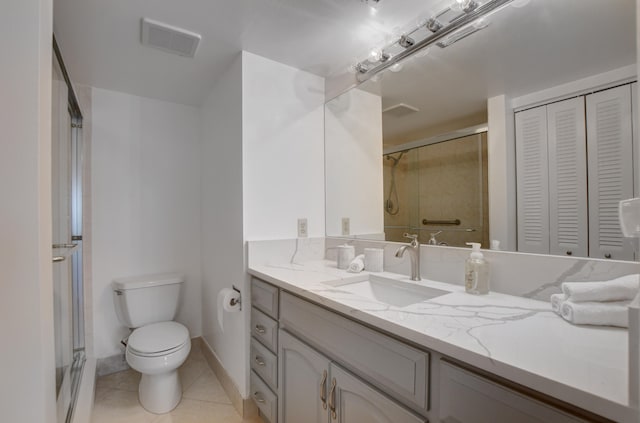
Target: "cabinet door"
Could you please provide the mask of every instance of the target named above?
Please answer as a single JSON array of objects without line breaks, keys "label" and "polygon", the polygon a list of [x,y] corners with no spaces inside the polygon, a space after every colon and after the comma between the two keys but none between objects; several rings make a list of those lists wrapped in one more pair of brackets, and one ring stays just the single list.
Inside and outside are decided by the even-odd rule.
[{"label": "cabinet door", "polygon": [[576,423],[585,421],[520,394],[452,364],[441,362],[439,387],[440,391],[439,402],[439,420],[444,423]]},{"label": "cabinet door", "polygon": [[281,329],[279,335],[280,340],[279,351],[279,384],[280,388],[279,401],[279,423],[297,423],[301,422],[316,423],[328,423],[329,419],[327,401],[329,378],[329,360],[324,356]]},{"label": "cabinet door", "polygon": [[333,363],[331,363],[331,376],[329,405],[336,410],[331,416],[331,422],[348,423],[424,423],[426,420],[416,415],[390,399]]},{"label": "cabinet door", "polygon": [[546,106],[542,106],[516,113],[516,146],[517,202],[518,251],[532,253],[549,253],[549,208],[547,122]]},{"label": "cabinet door", "polygon": [[588,257],[587,165],[586,149],[585,109],[584,96],[547,105],[548,141],[549,175],[550,244],[550,254],[565,255]]},{"label": "cabinet door", "polygon": [[589,194],[589,256],[597,258],[607,258],[627,260],[633,259],[633,250],[622,236],[618,216],[618,204],[620,200],[633,197],[633,163],[631,101],[631,85],[626,85],[587,95],[587,130]]}]

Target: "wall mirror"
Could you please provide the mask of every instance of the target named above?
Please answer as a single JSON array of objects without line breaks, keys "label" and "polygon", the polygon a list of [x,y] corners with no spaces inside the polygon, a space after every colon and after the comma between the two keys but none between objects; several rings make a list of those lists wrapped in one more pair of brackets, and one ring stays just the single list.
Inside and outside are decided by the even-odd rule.
[{"label": "wall mirror", "polygon": [[[504,250],[633,260],[633,249],[627,249],[609,207],[621,199],[638,195],[636,148],[631,145],[637,141],[636,105],[636,59],[635,0],[532,0],[517,1],[476,23],[470,34],[420,51],[400,63],[326,103],[325,112],[327,235],[400,241],[404,232],[419,233],[421,243],[460,246],[473,240],[487,249],[495,238]],[[606,181],[607,135],[622,139],[627,147],[616,150],[620,156],[629,155],[628,164],[612,163],[610,169],[618,168],[622,182]],[[625,86],[622,97],[599,93]],[[600,183],[576,188],[594,178],[592,172],[599,173]],[[574,103],[555,111],[554,105],[573,99]],[[605,139],[598,145],[587,145],[596,138]]]}]

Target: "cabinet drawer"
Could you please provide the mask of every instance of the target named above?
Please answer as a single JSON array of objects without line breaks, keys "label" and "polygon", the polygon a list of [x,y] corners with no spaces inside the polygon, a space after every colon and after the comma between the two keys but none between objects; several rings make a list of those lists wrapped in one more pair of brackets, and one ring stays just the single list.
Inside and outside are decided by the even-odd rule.
[{"label": "cabinet drawer", "polygon": [[277,390],[277,356],[271,352],[266,348],[252,338],[251,342],[250,353],[250,365],[253,370],[262,377],[262,378],[272,389]]},{"label": "cabinet drawer", "polygon": [[278,323],[260,311],[252,307],[251,314],[251,334],[273,352],[277,352],[277,341]]},{"label": "cabinet drawer", "polygon": [[276,287],[252,277],[251,292],[252,307],[253,306],[258,308],[268,315],[276,319],[278,318],[278,306],[279,300],[278,295],[279,291]]},{"label": "cabinet drawer", "polygon": [[560,423],[569,422],[573,423],[586,421],[519,393],[450,363],[441,360],[440,365],[440,374],[439,417],[441,422],[451,421],[463,423],[484,423],[507,422],[530,423],[545,423],[549,422]]},{"label": "cabinet drawer", "polygon": [[284,292],[281,298],[281,326],[294,333],[299,337],[305,339],[330,357],[336,360],[361,377],[395,398],[419,410],[426,410],[428,406],[428,354],[348,319]]},{"label": "cabinet drawer", "polygon": [[250,380],[251,395],[262,415],[272,423],[277,423],[277,397],[269,387],[259,378],[255,372],[251,371]]}]

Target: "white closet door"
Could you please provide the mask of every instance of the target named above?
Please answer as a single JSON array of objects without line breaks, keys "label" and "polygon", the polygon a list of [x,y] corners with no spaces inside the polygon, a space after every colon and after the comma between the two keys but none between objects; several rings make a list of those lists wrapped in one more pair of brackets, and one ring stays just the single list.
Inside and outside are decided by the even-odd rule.
[{"label": "white closet door", "polygon": [[638,97],[640,94],[638,91],[638,83],[631,83],[632,113],[632,124],[633,128],[632,137],[633,141],[632,146],[633,150],[634,174],[633,182],[634,186],[634,197],[640,197],[640,184],[638,180],[640,179],[640,142],[638,134],[638,128],[639,124],[638,119],[640,112],[638,108]]},{"label": "white closet door", "polygon": [[547,105],[549,164],[549,197],[550,219],[550,254],[588,257],[588,236],[587,183],[585,109],[584,96]]},{"label": "white closet door", "polygon": [[633,260],[633,250],[622,236],[618,216],[618,201],[633,197],[633,159],[631,105],[631,89],[630,84],[593,94],[587,96],[587,128],[589,195],[589,256],[596,258],[606,258],[626,260]]},{"label": "white closet door", "polygon": [[516,136],[517,202],[518,236],[518,251],[533,253],[549,253],[549,203],[548,170],[547,127],[546,105],[516,113]]}]

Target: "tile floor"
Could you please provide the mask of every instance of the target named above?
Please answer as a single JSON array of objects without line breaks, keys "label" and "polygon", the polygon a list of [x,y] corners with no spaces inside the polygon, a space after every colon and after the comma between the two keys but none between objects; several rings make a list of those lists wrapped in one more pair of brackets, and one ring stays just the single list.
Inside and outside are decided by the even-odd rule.
[{"label": "tile floor", "polygon": [[226,393],[205,360],[200,348],[194,346],[187,360],[179,370],[183,388],[183,398],[179,405],[170,413],[163,415],[157,415],[146,411],[138,402],[137,392],[140,374],[132,369],[97,378],[95,400],[92,418],[92,423],[263,423],[259,417],[243,420],[237,413]]}]

